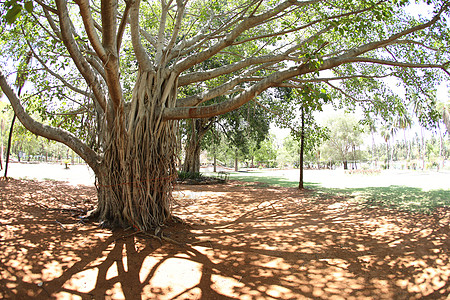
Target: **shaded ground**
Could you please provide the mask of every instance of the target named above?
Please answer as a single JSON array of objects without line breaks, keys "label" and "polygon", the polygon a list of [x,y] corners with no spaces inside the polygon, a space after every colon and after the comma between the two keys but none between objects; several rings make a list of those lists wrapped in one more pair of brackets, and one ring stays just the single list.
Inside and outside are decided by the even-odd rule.
[{"label": "shaded ground", "polygon": [[29,299],[238,299],[300,299],[305,298],[328,299],[446,299],[450,292],[449,232],[450,212],[449,208],[441,208],[429,215],[408,213],[366,206],[351,199],[312,192],[303,192],[290,188],[271,188],[249,183],[235,182],[224,185],[202,186],[176,186],[174,213],[187,221],[188,225],[175,225],[164,229],[164,236],[183,245],[178,245],[130,231],[110,231],[98,228],[95,224],[82,224],[77,218],[81,211],[95,206],[95,191],[93,187],[67,185],[50,181],[43,182],[12,180],[7,182],[0,180],[0,298]]}]

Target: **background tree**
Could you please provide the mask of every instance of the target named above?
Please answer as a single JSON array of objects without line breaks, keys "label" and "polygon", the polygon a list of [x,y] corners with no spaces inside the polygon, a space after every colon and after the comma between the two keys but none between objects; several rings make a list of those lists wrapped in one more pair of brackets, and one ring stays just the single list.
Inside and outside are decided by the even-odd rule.
[{"label": "background tree", "polygon": [[348,161],[355,161],[359,159],[358,154],[356,151],[363,142],[363,129],[354,115],[348,114],[341,114],[329,119],[325,122],[326,126],[329,130],[327,134],[329,139],[323,144],[322,153],[326,159],[333,161],[341,161],[345,170],[348,170]]},{"label": "background tree", "polygon": [[318,148],[323,140],[327,138],[324,129],[317,125],[314,117],[314,113],[321,112],[323,105],[329,103],[330,99],[325,90],[320,84],[305,84],[302,89],[278,88],[278,97],[283,100],[275,105],[276,114],[278,114],[280,126],[291,129],[291,134],[298,143],[299,167],[300,172],[299,177],[299,189],[303,189],[304,160],[305,152],[309,153]]},{"label": "background tree", "polygon": [[385,166],[388,170],[390,167],[390,160],[392,160],[394,155],[394,147],[391,147],[391,140],[394,141],[395,134],[397,130],[397,129],[392,120],[391,118],[390,120],[384,121],[384,123],[381,128],[381,132],[380,133],[384,140],[386,144],[386,157],[385,162],[386,164]]},{"label": "background tree", "polygon": [[202,142],[203,138],[208,131],[214,124],[215,120],[213,117],[209,119],[192,119],[187,122],[187,129],[188,131],[185,149],[185,156],[182,171],[191,175],[200,173],[200,156],[202,148]]},{"label": "background tree", "polygon": [[277,152],[276,139],[275,135],[271,134],[263,141],[262,141],[260,146],[254,153],[254,159],[256,162],[258,166],[265,167],[276,167]]},{"label": "background tree", "polygon": [[406,130],[412,127],[412,122],[413,122],[411,118],[408,113],[405,112],[395,118],[394,123],[397,128],[402,130],[403,132],[404,143],[406,152],[405,157],[406,161],[410,159],[410,147],[407,140],[406,134]]},{"label": "background tree", "polygon": [[[428,86],[450,74],[447,70],[449,64],[448,25],[444,17],[448,17],[450,4],[446,1],[432,2],[433,14],[427,19],[409,16],[403,10],[408,1],[361,1],[345,0],[336,2],[316,0],[305,1],[287,0],[282,2],[251,0],[227,1],[167,0],[144,2],[138,1],[96,1],[78,0],[73,3],[62,0],[33,2],[9,1],[2,3],[3,16],[15,26],[2,24],[2,62],[10,61],[13,68],[18,60],[16,56],[31,50],[36,63],[28,79],[34,84],[31,93],[40,93],[42,114],[54,119],[51,127],[34,121],[22,104],[27,95],[18,97],[11,87],[12,79],[8,77],[7,66],[3,62],[0,75],[0,85],[24,126],[36,134],[66,144],[85,160],[96,174],[98,191],[98,207],[95,214],[107,226],[133,226],[143,231],[159,226],[170,218],[172,180],[176,176],[175,159],[177,143],[177,119],[209,118],[235,110],[269,88],[283,86],[302,88],[305,83],[324,82],[343,95],[343,101],[361,101],[343,88],[358,80],[366,80],[374,86],[389,75],[401,78],[404,85],[413,85],[414,94],[419,96],[430,89],[420,89],[417,78],[425,75]],[[365,110],[379,112],[392,106],[388,97],[363,103]],[[428,115],[434,110],[428,96],[406,99],[417,101]],[[220,67],[195,68],[213,57],[224,62]],[[200,90],[197,94],[185,97],[178,93],[185,86],[195,86]],[[225,95],[224,100],[213,104],[205,104],[208,100]],[[329,70],[330,77],[320,76],[320,71]],[[263,49],[270,49],[270,54],[264,53]],[[86,125],[73,127],[83,121]]]},{"label": "background tree", "polygon": [[228,113],[222,116],[218,122],[218,127],[226,138],[227,143],[234,151],[234,162],[235,171],[238,171],[238,161],[247,159],[252,160],[255,155],[255,151],[260,148],[261,144],[266,138],[268,136],[271,118],[267,111],[263,109],[254,103],[250,102],[243,106],[239,109]]},{"label": "background tree", "polygon": [[[438,101],[438,103],[437,105],[442,117],[442,121],[444,124],[446,128],[448,134],[450,135],[450,100],[445,101]],[[450,90],[449,92],[449,97],[450,95]]]}]

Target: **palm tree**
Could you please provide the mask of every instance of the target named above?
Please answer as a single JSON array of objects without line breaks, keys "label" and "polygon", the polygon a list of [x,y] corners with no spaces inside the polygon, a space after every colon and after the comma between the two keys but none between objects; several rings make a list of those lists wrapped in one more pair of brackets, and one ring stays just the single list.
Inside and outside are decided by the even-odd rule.
[{"label": "palm tree", "polygon": [[388,122],[390,123],[386,123],[381,127],[381,131],[380,133],[386,143],[386,168],[389,169],[389,163],[393,156],[393,148],[392,146],[390,150],[389,142],[391,138],[393,139],[397,129],[393,124],[392,122]]},{"label": "palm tree", "polygon": [[447,103],[439,102],[437,104],[438,110],[441,111],[442,111],[442,116],[443,122],[445,125],[448,133],[450,134],[450,101],[447,101]]},{"label": "palm tree", "polygon": [[406,150],[406,157],[405,157],[408,161],[410,158],[410,147],[406,137],[406,129],[407,129],[411,128],[412,122],[412,121],[411,117],[407,114],[404,114],[397,116],[394,122],[395,127],[399,129],[402,129],[404,134],[404,139]]},{"label": "palm tree", "polygon": [[375,163],[375,169],[377,166],[377,162],[378,158],[376,149],[375,145],[375,141],[374,134],[376,133],[377,129],[375,122],[370,122],[369,126],[368,124],[371,133],[372,141],[372,159],[374,159]]}]

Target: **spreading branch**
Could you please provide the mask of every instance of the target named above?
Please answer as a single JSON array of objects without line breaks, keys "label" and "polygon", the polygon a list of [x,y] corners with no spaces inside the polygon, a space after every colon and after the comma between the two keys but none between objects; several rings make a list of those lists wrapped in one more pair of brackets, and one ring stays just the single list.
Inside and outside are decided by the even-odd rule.
[{"label": "spreading branch", "polygon": [[0,69],[0,86],[4,93],[8,98],[16,115],[21,122],[28,130],[37,135],[39,135],[49,139],[63,143],[72,149],[84,160],[85,160],[94,171],[98,171],[100,162],[100,157],[90,148],[70,132],[62,129],[49,126],[36,121],[27,114],[22,105],[19,99],[8,83],[2,71]]}]

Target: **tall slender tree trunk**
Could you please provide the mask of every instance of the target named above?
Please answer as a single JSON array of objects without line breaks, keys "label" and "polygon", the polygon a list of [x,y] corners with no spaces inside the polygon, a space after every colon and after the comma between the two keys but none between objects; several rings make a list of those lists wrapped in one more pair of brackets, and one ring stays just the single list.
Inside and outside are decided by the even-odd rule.
[{"label": "tall slender tree trunk", "polygon": [[301,131],[300,148],[299,167],[300,169],[299,184],[298,188],[300,189],[304,189],[304,138],[305,140],[304,133],[305,118],[304,113],[304,109],[302,106],[301,123]]},{"label": "tall slender tree trunk", "polygon": [[375,168],[377,168],[377,158],[375,145],[374,132],[375,131],[371,130],[372,144],[372,159],[376,160],[375,161]]},{"label": "tall slender tree trunk", "polygon": [[234,168],[235,172],[239,171],[238,170],[238,151],[236,148],[235,153]]},{"label": "tall slender tree trunk", "polygon": [[[5,168],[4,177],[7,178],[8,169],[9,165],[9,160],[11,150],[12,138],[14,126],[16,118],[16,115],[15,112],[11,121],[10,129],[8,137],[7,149],[6,156]],[[20,158],[19,159],[20,161]]]},{"label": "tall slender tree trunk", "polygon": [[424,137],[423,129],[421,126],[421,139],[422,155],[422,170],[425,170],[425,166],[426,152],[425,138]]},{"label": "tall slender tree trunk", "polygon": [[131,108],[128,116],[125,116],[123,108],[116,106],[114,115],[108,119],[112,121],[105,136],[106,148],[104,162],[97,174],[98,208],[95,213],[106,227],[132,227],[144,231],[160,226],[171,218],[172,193],[172,184],[177,175],[175,166],[176,156],[176,129],[177,123],[173,121],[162,121],[160,116],[154,112],[169,107],[174,107],[176,98],[176,81],[174,76],[162,77],[163,75],[144,72],[139,74],[136,85],[133,92]]},{"label": "tall slender tree trunk", "polygon": [[[18,89],[17,95],[20,97],[23,88],[27,77],[28,66],[31,61],[32,56],[32,52],[30,50],[25,58],[24,64],[18,71],[16,81],[16,85]],[[9,158],[11,150],[12,136],[15,122],[16,118],[16,114],[14,112],[13,117],[13,118],[11,122],[10,130],[8,140],[5,168],[4,177],[7,178],[8,167],[9,165]],[[19,160],[20,162],[20,158],[19,156]]]},{"label": "tall slender tree trunk", "polygon": [[406,151],[406,155],[405,157],[408,162],[410,159],[410,150],[408,141],[406,137],[406,128],[402,131],[404,131],[404,139]]},{"label": "tall slender tree trunk", "polygon": [[389,155],[390,151],[389,150],[389,143],[387,140],[386,145],[386,169],[389,169],[389,162],[390,160]]},{"label": "tall slender tree trunk", "polygon": [[3,140],[4,122],[2,118],[0,121],[0,170],[3,170],[3,154],[4,149],[3,144]]}]

